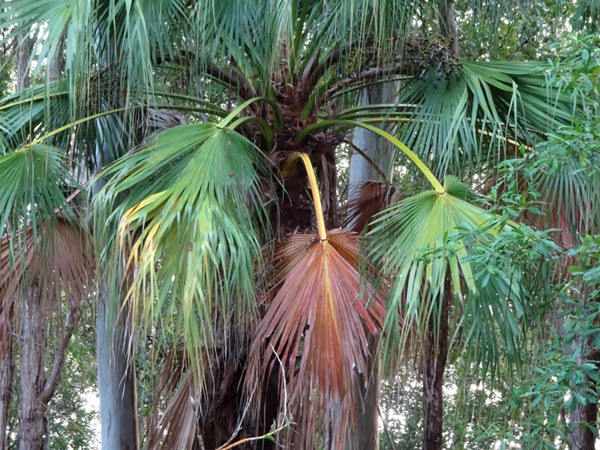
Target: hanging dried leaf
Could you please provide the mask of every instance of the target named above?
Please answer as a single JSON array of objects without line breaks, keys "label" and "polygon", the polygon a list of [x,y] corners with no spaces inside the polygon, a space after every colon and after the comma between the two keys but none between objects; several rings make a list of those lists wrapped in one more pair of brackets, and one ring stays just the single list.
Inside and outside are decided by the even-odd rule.
[{"label": "hanging dried leaf", "polygon": [[[261,379],[277,369],[273,349],[281,360],[286,374],[290,405],[295,417],[302,417],[303,422],[298,425],[298,434],[292,438],[302,448],[313,448],[314,430],[326,420],[334,422],[335,441],[341,445],[355,414],[353,382],[355,371],[365,374],[367,353],[376,350],[368,348],[365,328],[373,334],[378,334],[385,314],[383,298],[379,293],[373,294],[369,286],[361,285],[359,248],[360,236],[355,233],[337,229],[328,232],[326,241],[315,235],[292,235],[283,242],[274,257],[273,266],[278,268],[274,278],[278,289],[259,327],[250,351],[250,371]],[[330,407],[331,415],[323,414]]]},{"label": "hanging dried leaf", "polygon": [[367,225],[375,214],[379,213],[388,206],[400,200],[402,196],[395,189],[381,182],[371,181],[360,182],[357,189],[357,194],[348,203],[346,207],[347,215],[345,226],[349,229],[360,233]]},{"label": "hanging dried leaf", "polygon": [[[0,242],[0,310],[7,308],[13,302],[19,288],[24,283],[30,283],[37,280],[45,293],[50,299],[59,300],[64,292],[69,302],[79,302],[84,296],[89,287],[90,276],[93,272],[94,266],[89,245],[82,231],[64,219],[58,218],[54,224],[41,226],[42,236],[37,236],[37,246],[34,237],[34,231],[32,227],[26,229],[24,239],[20,230],[17,237],[5,235]],[[19,249],[15,250],[14,242],[18,242]]]}]

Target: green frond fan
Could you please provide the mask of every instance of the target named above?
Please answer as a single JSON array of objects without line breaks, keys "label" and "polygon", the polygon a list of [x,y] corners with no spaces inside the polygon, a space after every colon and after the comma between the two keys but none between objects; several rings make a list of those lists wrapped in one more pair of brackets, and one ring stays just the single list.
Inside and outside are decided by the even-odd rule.
[{"label": "green frond fan", "polygon": [[[207,355],[239,350],[249,327],[257,318],[255,273],[259,273],[262,262],[259,229],[269,229],[263,203],[260,175],[266,170],[260,153],[251,142],[230,128],[212,123],[202,123],[178,126],[159,133],[149,145],[119,160],[100,174],[108,179],[107,184],[94,199],[94,212],[98,228],[95,233],[108,252],[100,255],[100,265],[109,275],[112,312],[125,314],[136,336],[167,330],[183,340],[196,381],[201,383],[209,371]],[[136,342],[130,342],[130,351],[134,350]]]},{"label": "green frond fan", "polygon": [[423,357],[427,340],[433,326],[433,339],[437,342],[442,321],[450,321],[446,325],[455,333],[448,345],[456,345],[461,351],[465,346],[473,362],[481,368],[483,373],[494,373],[501,355],[507,356],[510,364],[518,364],[520,343],[523,337],[519,322],[523,320],[522,290],[518,271],[491,270],[487,267],[472,266],[473,251],[479,247],[491,246],[501,231],[496,217],[471,203],[473,197],[466,186],[453,177],[446,177],[443,194],[430,190],[399,201],[377,215],[368,234],[369,240],[368,256],[393,282],[387,304],[388,314],[385,324],[385,363],[395,371],[406,356]]}]

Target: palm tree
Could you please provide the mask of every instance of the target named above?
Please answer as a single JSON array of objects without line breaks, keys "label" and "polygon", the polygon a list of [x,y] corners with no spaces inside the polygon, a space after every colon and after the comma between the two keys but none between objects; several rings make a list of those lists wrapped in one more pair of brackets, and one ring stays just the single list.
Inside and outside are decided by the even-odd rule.
[{"label": "palm tree", "polygon": [[[112,393],[100,409],[118,408],[119,381],[128,380],[127,407],[114,412],[120,419],[110,433],[103,422],[103,447],[116,448],[124,436],[129,447],[137,447],[132,361],[143,342],[152,342],[151,354],[169,362],[155,407],[165,415],[149,429],[148,442],[166,447],[219,446],[229,439],[250,439],[253,434],[268,435],[272,424],[294,430],[287,437],[310,449],[318,441],[330,447],[340,447],[355,421],[359,403],[353,394],[356,372],[367,373],[367,355],[380,351],[388,374],[406,357],[414,357],[423,375],[426,448],[442,448],[441,387],[449,345],[470,345],[474,359],[489,373],[503,351],[516,361],[520,340],[516,302],[526,302],[517,273],[475,270],[468,257],[514,223],[501,222],[478,206],[476,197],[457,177],[494,176],[494,166],[521,143],[533,143],[540,134],[570,120],[570,100],[548,82],[536,63],[459,61],[452,3],[440,1],[442,35],[454,40],[411,37],[414,17],[422,12],[420,2],[351,0],[207,1],[14,0],[5,4],[0,20],[10,39],[24,33],[44,35],[31,59],[34,78],[42,72],[45,59],[64,46],[64,78],[21,91],[0,104],[2,132],[0,165],[21,152],[44,152],[50,138],[71,171],[81,176],[69,188],[91,175],[93,241],[99,269],[96,291],[101,295],[99,335],[113,336],[116,359],[103,358],[99,373]],[[373,220],[359,252],[359,236],[339,229],[336,149],[356,127],[378,134],[399,151],[396,158],[420,192],[393,204]],[[15,206],[9,186],[2,186],[0,207],[1,233],[11,242],[31,223],[22,205],[32,208],[45,220],[66,207],[64,199],[46,206],[28,198]],[[399,80],[398,103],[359,105],[357,93],[368,85]],[[369,343],[368,334],[382,337],[376,347]],[[46,199],[42,186],[34,184],[34,194]],[[314,210],[319,233],[312,235]],[[56,187],[61,176],[56,175],[47,182]],[[394,123],[395,136],[383,130]],[[100,349],[112,341],[100,338]]]}]

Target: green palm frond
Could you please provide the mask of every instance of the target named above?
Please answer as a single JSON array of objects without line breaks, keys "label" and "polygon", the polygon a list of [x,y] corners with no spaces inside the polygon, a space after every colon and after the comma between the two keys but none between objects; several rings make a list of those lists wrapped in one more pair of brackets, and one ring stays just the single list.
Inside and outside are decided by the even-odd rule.
[{"label": "green palm frond", "polygon": [[268,230],[258,175],[264,170],[258,151],[249,141],[234,131],[211,123],[178,126],[162,132],[145,148],[119,160],[102,174],[109,181],[94,199],[97,232],[103,241],[102,246],[111,250],[101,256],[102,267],[107,270],[114,285],[123,289],[124,302],[131,306],[133,324],[141,324],[140,333],[152,324],[177,319],[177,326],[182,332],[196,375],[202,375],[200,354],[203,350],[214,351],[219,342],[224,345],[230,323],[242,328],[236,333],[241,340],[246,326],[256,318],[255,288],[255,272],[261,265],[261,246],[257,226],[259,222]]},{"label": "green palm frond", "polygon": [[[0,100],[0,155],[18,148],[44,132],[64,125],[70,116],[69,111],[67,85],[64,80],[59,82],[54,82],[47,85],[36,85]],[[66,145],[69,140],[65,139],[54,143],[58,146]]]},{"label": "green palm frond", "polygon": [[433,171],[440,175],[463,172],[465,166],[470,169],[482,163],[498,161],[511,149],[514,154],[517,144],[530,144],[535,141],[537,134],[551,131],[571,120],[572,109],[568,96],[549,84],[543,71],[544,64],[525,62],[462,62],[459,66],[446,72],[438,68],[427,73],[424,79],[416,82],[399,100],[399,104],[408,106],[400,109],[401,116],[398,120],[402,125],[399,131],[400,137],[426,161],[431,161]]},{"label": "green palm frond", "polygon": [[62,188],[72,180],[68,172],[68,163],[62,150],[51,146],[37,144],[30,146],[24,147],[17,151],[0,156],[0,171],[3,175],[0,180],[0,236],[7,234],[15,236],[17,232],[31,226],[33,230],[33,236],[36,241],[41,225],[50,223],[56,215],[56,211],[60,209],[64,215],[69,215],[69,210]]},{"label": "green palm frond", "polygon": [[455,303],[455,329],[470,347],[478,349],[476,356],[484,369],[493,368],[500,354],[500,344],[504,345],[511,361],[518,361],[518,348],[521,335],[516,311],[513,302],[519,302],[518,275],[495,272],[472,266],[469,257],[477,247],[490,245],[500,230],[494,228],[494,217],[471,203],[472,197],[468,189],[455,178],[447,177],[445,183],[445,194],[429,191],[404,199],[377,215],[368,236],[373,239],[368,251],[370,257],[385,274],[394,280],[388,300],[388,315],[384,326],[385,352],[387,363],[394,367],[407,355],[417,355],[422,352],[421,345],[431,319],[439,324],[446,277],[450,275]]}]

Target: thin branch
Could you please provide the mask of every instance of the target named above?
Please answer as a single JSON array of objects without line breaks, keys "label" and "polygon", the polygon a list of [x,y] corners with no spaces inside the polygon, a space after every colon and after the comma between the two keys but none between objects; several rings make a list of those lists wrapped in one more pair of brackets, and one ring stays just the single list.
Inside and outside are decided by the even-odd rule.
[{"label": "thin branch", "polygon": [[289,422],[287,422],[275,430],[260,436],[251,437],[242,439],[231,444],[225,447],[220,447],[216,450],[228,450],[232,448],[236,447],[247,442],[255,441],[260,440],[271,437],[284,429],[289,426]]},{"label": "thin branch", "polygon": [[55,392],[59,382],[66,355],[71,338],[80,316],[78,310],[74,310],[68,309],[66,316],[65,321],[60,339],[54,355],[51,372],[45,384],[39,400],[44,404],[48,404]]},{"label": "thin branch", "polygon": [[[239,440],[229,445],[228,444],[239,431],[241,428],[241,423],[247,411],[248,407],[256,389],[256,383],[250,398],[236,429],[230,440],[216,450],[227,450],[235,447],[247,442],[269,438],[270,438],[290,425],[292,421],[287,420],[284,424],[272,431],[261,436],[250,437]],[[272,344],[270,344],[274,354],[281,368],[284,389],[283,416],[287,417],[287,387],[285,379],[285,372],[283,364],[280,358]]]},{"label": "thin branch", "polygon": [[383,425],[384,431],[385,432],[389,442],[392,449],[392,450],[396,450],[395,446],[394,441],[389,430],[387,426],[387,423],[385,419],[382,414],[381,409],[379,403],[377,406],[379,416]]}]

